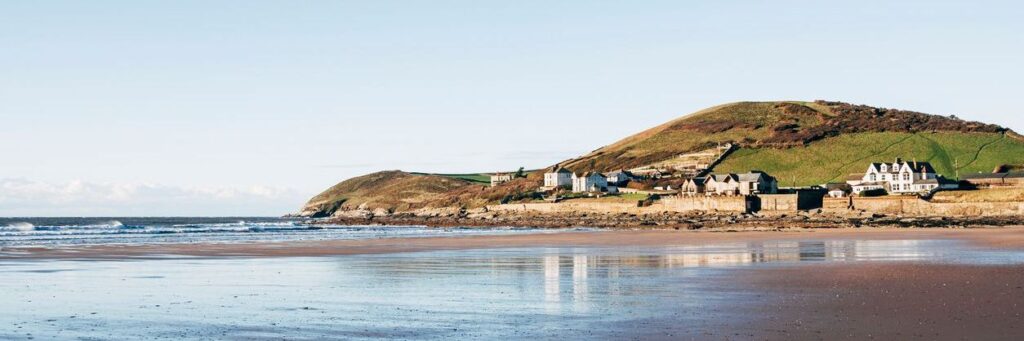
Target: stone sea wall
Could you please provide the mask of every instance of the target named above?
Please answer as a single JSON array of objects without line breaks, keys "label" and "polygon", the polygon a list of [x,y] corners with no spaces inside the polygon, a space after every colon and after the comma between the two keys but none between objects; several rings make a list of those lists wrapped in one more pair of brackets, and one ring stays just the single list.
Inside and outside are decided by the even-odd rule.
[{"label": "stone sea wall", "polygon": [[[858,198],[853,199],[853,210],[862,210],[867,212],[885,214],[927,216],[996,216],[1019,215],[1024,214],[1024,202],[988,202],[966,203],[935,203],[911,197],[890,197]],[[824,209],[830,212],[838,212],[849,211],[850,198],[825,198]]]},{"label": "stone sea wall", "polygon": [[705,211],[710,212],[746,212],[746,201],[744,197],[685,197],[683,198],[663,198],[646,207],[641,207],[636,203],[616,203],[604,202],[568,201],[557,203],[536,203],[493,205],[487,207],[488,211],[518,212],[563,213],[612,213],[643,214],[669,212]]}]

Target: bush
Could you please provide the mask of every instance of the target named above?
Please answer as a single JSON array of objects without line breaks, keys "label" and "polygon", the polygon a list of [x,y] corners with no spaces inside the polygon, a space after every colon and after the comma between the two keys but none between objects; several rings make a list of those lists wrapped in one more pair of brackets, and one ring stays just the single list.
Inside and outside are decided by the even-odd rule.
[{"label": "bush", "polygon": [[870,189],[872,190],[867,190],[860,192],[859,196],[864,197],[876,197],[889,195],[885,189]]}]

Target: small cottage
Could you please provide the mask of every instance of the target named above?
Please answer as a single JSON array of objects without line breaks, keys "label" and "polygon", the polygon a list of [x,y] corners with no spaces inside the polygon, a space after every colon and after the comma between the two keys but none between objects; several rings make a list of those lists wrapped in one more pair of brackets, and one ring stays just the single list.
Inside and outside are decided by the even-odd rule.
[{"label": "small cottage", "polygon": [[490,177],[490,183],[491,187],[494,187],[504,183],[512,181],[514,178],[514,174],[510,173],[499,173],[497,174],[492,174]]},{"label": "small cottage", "polygon": [[687,179],[683,184],[681,188],[681,195],[688,196],[693,196],[700,195],[705,193],[705,185],[706,177],[697,177],[695,178]]},{"label": "small cottage", "polygon": [[632,176],[628,173],[622,170],[618,170],[620,171],[615,171],[605,174],[608,184],[612,185],[619,186],[623,185],[631,180],[632,180]]}]

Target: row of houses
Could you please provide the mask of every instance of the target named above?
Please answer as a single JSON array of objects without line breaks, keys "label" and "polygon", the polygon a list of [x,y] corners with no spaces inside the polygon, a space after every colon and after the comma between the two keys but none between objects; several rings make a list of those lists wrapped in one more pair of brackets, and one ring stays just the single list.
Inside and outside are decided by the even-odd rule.
[{"label": "row of houses", "polygon": [[[822,185],[830,197],[842,197],[852,194],[858,195],[866,191],[879,190],[898,195],[924,194],[939,190],[959,188],[959,183],[945,178],[937,173],[930,162],[905,161],[897,157],[892,163],[870,163],[864,173],[851,174],[844,183]],[[685,180],[679,188],[680,195],[688,196],[705,195],[742,195],[775,194],[779,192],[777,179],[762,171],[755,171],[745,173],[710,174]],[[634,175],[624,171],[616,171],[607,173],[595,172],[586,172],[579,174],[557,165],[555,168],[544,174],[544,190],[562,189],[570,189],[574,192],[596,192],[617,193],[619,188],[634,179]],[[1000,173],[968,175],[963,179],[972,185],[981,186],[1024,185],[1024,172]],[[513,174],[497,174],[490,179],[493,186],[514,179]]]},{"label": "row of houses", "polygon": [[736,174],[732,173],[724,174],[711,174],[705,177],[698,177],[689,179],[684,182],[681,189],[681,195],[687,196],[708,195],[741,195],[774,194],[778,193],[778,180],[764,172],[758,171],[752,171],[748,173]]},{"label": "row of houses", "polygon": [[605,174],[598,172],[585,172],[579,175],[569,170],[562,167],[557,167],[551,171],[544,174],[544,185],[543,189],[548,190],[561,188],[570,189],[574,192],[609,192],[613,193],[617,192],[618,187],[627,183],[632,179],[632,175],[623,171],[616,171]]}]

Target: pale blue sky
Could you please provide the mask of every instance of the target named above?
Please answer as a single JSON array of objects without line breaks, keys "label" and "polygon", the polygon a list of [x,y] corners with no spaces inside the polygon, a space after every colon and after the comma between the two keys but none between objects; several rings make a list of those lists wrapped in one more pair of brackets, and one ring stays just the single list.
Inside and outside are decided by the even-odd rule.
[{"label": "pale blue sky", "polygon": [[275,215],[295,211],[307,197],[345,178],[383,169],[441,172],[474,172],[545,166],[586,152],[640,130],[711,105],[740,100],[827,99],[961,116],[1024,130],[1019,101],[1024,57],[1024,6],[1011,1],[629,1],[132,1],[2,1],[0,10],[0,215]]}]

